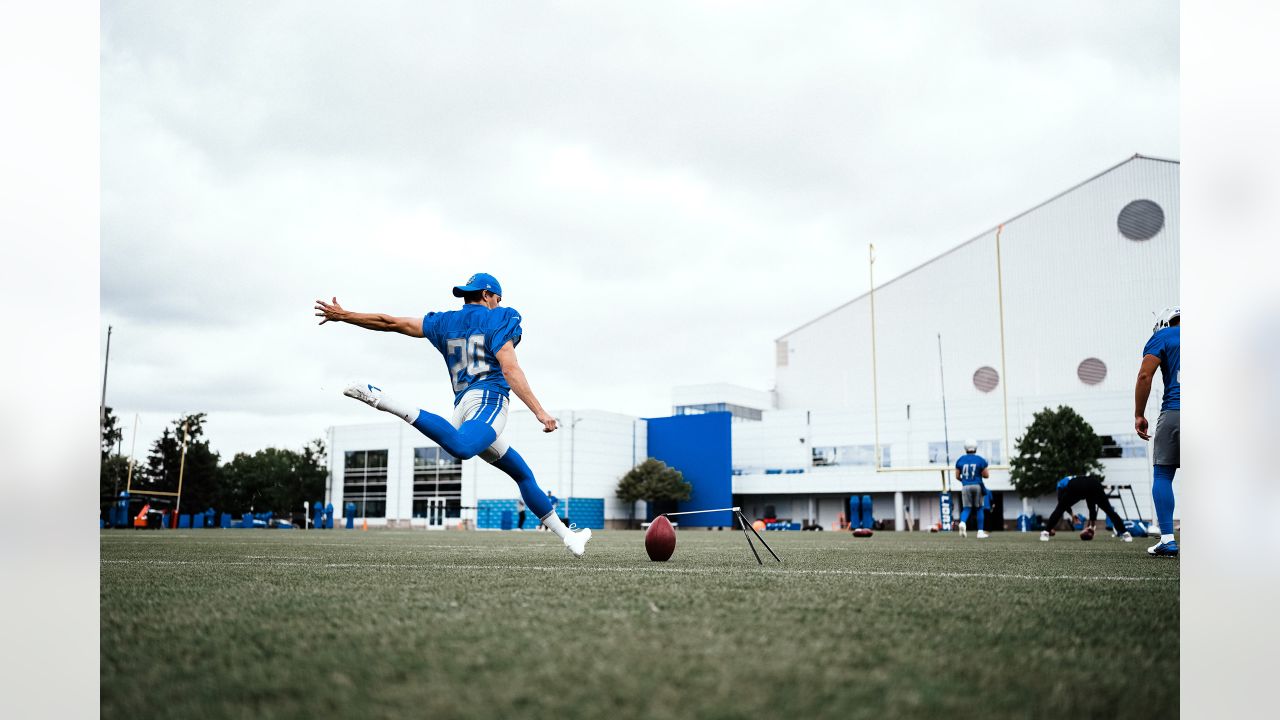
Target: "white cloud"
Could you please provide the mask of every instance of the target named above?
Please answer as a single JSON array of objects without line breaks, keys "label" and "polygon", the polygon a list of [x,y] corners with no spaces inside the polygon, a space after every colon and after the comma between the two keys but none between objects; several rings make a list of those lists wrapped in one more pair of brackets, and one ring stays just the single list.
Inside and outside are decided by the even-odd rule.
[{"label": "white cloud", "polygon": [[103,4],[102,323],[116,325],[108,402],[123,415],[208,410],[211,438],[225,452],[306,441],[332,422],[359,421],[363,408],[321,388],[351,375],[374,377],[443,410],[449,397],[441,361],[425,345],[345,327],[315,326],[310,303],[334,295],[354,309],[410,315],[454,305],[447,288],[479,269],[496,274],[527,321],[521,359],[545,405],[663,415],[674,384],[720,380],[770,387],[774,337],[866,290],[866,244],[877,243],[877,277],[887,279],[1132,154],[1178,155],[1178,14],[1170,3],[788,3],[513,4],[373,3],[352,14],[348,5],[307,2],[248,5],[151,2]]}]

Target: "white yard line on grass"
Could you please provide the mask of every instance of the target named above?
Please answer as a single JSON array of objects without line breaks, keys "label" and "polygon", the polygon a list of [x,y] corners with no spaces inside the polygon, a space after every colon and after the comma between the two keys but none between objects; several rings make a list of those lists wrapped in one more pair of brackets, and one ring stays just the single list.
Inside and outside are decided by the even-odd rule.
[{"label": "white yard line on grass", "polygon": [[[148,565],[237,566],[271,567],[286,566],[306,566],[330,568],[479,571],[522,571],[555,572],[574,571],[627,573],[646,572],[706,575],[728,573],[731,569],[655,567],[600,567],[581,564],[550,566],[459,564],[417,564],[334,562],[261,562],[186,560],[118,559],[102,560],[102,564]],[[925,578],[961,578],[1043,581],[1159,582],[1178,582],[1178,577],[1147,577],[1100,575],[1047,575],[949,572],[945,571],[877,571],[873,570],[761,568],[759,572],[772,575],[807,575],[874,576]]]}]

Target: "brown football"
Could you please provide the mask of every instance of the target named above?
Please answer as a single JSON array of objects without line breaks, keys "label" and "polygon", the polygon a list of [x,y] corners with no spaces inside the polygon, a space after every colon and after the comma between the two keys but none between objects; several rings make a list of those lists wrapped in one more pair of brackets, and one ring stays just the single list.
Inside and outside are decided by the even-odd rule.
[{"label": "brown football", "polygon": [[653,520],[645,534],[645,547],[650,560],[659,562],[666,561],[673,555],[676,545],[675,529],[665,515],[661,515]]},{"label": "brown football", "polygon": [[873,535],[873,531],[869,529],[865,528],[859,528],[852,531],[852,536],[861,538],[865,537],[870,537]]}]

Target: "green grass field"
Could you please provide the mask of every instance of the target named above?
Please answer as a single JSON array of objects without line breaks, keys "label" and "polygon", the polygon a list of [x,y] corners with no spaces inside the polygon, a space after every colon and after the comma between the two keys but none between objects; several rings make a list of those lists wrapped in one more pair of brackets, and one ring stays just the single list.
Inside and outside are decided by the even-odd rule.
[{"label": "green grass field", "polygon": [[550,532],[196,530],[192,531],[105,531],[101,536],[101,669],[102,717],[329,717],[500,718],[1025,717],[1178,716],[1178,563],[1146,557],[1142,539],[1128,545],[1106,537],[1084,544],[1071,533],[1040,544],[1035,534],[997,533],[989,539],[883,532],[862,541],[840,532],[766,534],[784,562],[757,566],[740,532],[680,531],[677,552],[667,564],[647,561],[640,532],[597,532],[584,559],[572,559]]}]

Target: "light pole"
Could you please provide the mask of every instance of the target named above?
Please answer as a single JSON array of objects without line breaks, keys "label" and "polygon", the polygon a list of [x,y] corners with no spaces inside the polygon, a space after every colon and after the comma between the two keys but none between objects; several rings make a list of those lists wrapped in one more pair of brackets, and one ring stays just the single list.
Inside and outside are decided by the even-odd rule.
[{"label": "light pole", "polygon": [[581,420],[576,417],[576,411],[571,411],[571,420],[570,424],[571,438],[571,456],[570,479],[570,487],[568,496],[566,499],[566,516],[569,517],[569,504],[570,500],[574,495],[575,463],[576,426]]}]

